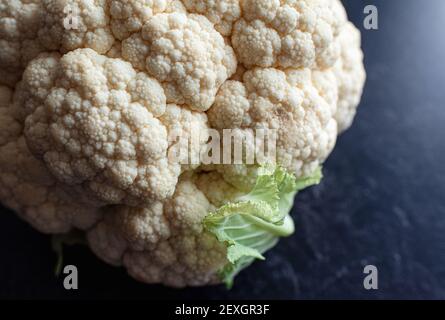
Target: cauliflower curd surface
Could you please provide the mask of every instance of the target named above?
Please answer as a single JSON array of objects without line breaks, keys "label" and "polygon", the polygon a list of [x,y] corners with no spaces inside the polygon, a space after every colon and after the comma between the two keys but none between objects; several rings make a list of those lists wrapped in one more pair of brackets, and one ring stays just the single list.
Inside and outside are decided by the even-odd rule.
[{"label": "cauliflower curd surface", "polygon": [[[283,214],[276,222],[266,211],[290,209],[296,191],[312,183],[304,179],[314,175],[333,150],[338,135],[351,125],[361,96],[365,79],[360,33],[348,20],[341,2],[336,0],[0,0],[0,201],[40,231],[51,234],[67,233],[74,229],[82,231],[95,254],[108,263],[126,268],[131,276],[146,283],[161,283],[173,287],[196,286],[220,283],[224,272],[234,274],[252,261],[239,259],[238,252],[262,259],[243,244],[228,241],[224,234],[212,231],[235,222],[229,219],[236,210],[266,212],[256,217],[291,228]],[[169,139],[169,135],[187,136],[211,130],[237,129],[241,133],[259,129],[274,129],[277,133],[277,164],[293,177],[279,171],[261,171],[258,166],[187,164],[180,158],[173,160],[166,155],[179,144]],[[255,192],[261,189],[261,177],[268,177],[281,198],[256,207]],[[270,240],[267,245],[255,247],[261,254],[286,232],[271,228],[260,238]],[[220,211],[225,220],[205,219],[226,204],[240,200],[233,206]],[[208,142],[201,137],[192,148],[200,148]],[[286,190],[285,182],[294,186]]]}]

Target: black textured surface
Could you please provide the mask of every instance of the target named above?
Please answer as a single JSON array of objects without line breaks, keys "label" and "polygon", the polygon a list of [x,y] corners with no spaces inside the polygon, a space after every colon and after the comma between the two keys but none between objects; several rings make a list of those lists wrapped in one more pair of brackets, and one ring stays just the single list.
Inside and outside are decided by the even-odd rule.
[{"label": "black textured surface", "polygon": [[[361,27],[363,19],[363,9],[366,4],[376,4],[380,14],[380,29],[376,31],[363,31],[363,46],[365,51],[368,80],[362,103],[354,127],[340,138],[336,150],[325,165],[325,179],[321,185],[303,193],[298,198],[294,209],[297,231],[293,237],[284,240],[269,254],[266,262],[257,263],[238,277],[234,288],[228,292],[224,287],[198,288],[182,290],[139,284],[127,276],[124,270],[111,267],[101,262],[86,249],[75,246],[66,250],[66,261],[79,267],[79,291],[67,292],[62,287],[62,281],[53,277],[55,257],[51,250],[49,237],[37,233],[5,209],[0,215],[0,298],[105,298],[184,299],[189,298],[278,299],[337,298],[445,298],[445,143],[444,139],[445,113],[445,38],[443,33],[445,6],[444,0],[393,0],[369,1],[347,0],[346,4],[351,19]],[[367,291],[363,289],[363,267],[367,264],[375,264],[379,270],[379,291]]]}]

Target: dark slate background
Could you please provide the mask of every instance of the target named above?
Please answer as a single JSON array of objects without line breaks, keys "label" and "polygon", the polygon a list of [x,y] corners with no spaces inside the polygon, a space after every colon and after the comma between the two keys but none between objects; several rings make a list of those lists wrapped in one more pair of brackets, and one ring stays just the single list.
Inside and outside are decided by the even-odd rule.
[{"label": "dark slate background", "polygon": [[[380,11],[380,30],[368,31],[362,29],[368,79],[362,103],[354,127],[341,137],[337,147],[325,166],[325,178],[322,185],[300,194],[293,212],[298,230],[293,237],[284,240],[269,254],[266,262],[255,264],[239,276],[233,290],[227,291],[223,286],[180,290],[140,284],[128,277],[123,269],[111,267],[101,262],[83,247],[68,248],[65,255],[66,261],[79,267],[79,291],[67,292],[62,287],[62,281],[52,276],[56,257],[51,250],[49,237],[36,232],[4,208],[0,216],[0,298],[69,298],[216,299],[300,299],[322,298],[385,299],[390,298],[445,299],[445,144],[444,139],[445,113],[445,43],[444,28],[445,0],[371,0],[367,1],[349,0],[344,2],[352,20],[361,28],[363,21],[363,9],[366,4],[375,4]],[[366,291],[363,287],[363,267],[368,264],[377,265],[379,272],[379,291]]]}]

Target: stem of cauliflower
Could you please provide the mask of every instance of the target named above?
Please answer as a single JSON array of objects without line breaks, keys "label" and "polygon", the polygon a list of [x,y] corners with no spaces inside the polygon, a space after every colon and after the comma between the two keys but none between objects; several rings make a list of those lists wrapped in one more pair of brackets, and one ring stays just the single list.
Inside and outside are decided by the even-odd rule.
[{"label": "stem of cauliflower", "polygon": [[58,234],[52,235],[51,240],[52,249],[56,253],[57,257],[57,261],[55,266],[54,273],[56,277],[59,277],[62,271],[63,265],[63,250],[64,246],[70,246],[79,244],[80,245],[87,245],[87,241],[84,233],[78,230],[73,230],[65,234]]},{"label": "stem of cauliflower", "polygon": [[233,284],[234,277],[256,259],[265,260],[263,254],[277,244],[280,237],[290,236],[294,231],[294,224],[289,212],[292,207],[295,195],[302,189],[320,182],[322,177],[321,168],[317,169],[311,176],[297,180],[294,175],[287,173],[283,168],[275,166],[264,166],[258,169],[256,184],[250,192],[221,207],[216,211],[208,215],[204,220],[205,229],[215,235],[218,240],[226,244],[227,248],[227,258],[228,262],[218,273],[229,289]]}]

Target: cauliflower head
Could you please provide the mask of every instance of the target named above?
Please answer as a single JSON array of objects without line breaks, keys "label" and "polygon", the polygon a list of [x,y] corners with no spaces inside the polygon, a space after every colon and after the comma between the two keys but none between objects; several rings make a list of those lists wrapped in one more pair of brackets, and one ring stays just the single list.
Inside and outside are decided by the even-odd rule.
[{"label": "cauliflower head", "polygon": [[[146,283],[159,283],[176,287],[209,285],[224,282],[230,285],[237,274],[275,245],[279,238],[293,234],[294,226],[289,212],[297,192],[321,180],[321,166],[333,149],[338,135],[351,125],[362,94],[365,78],[359,31],[350,23],[340,0],[0,0],[0,201],[39,231],[50,234],[81,233],[94,253],[109,264],[126,267],[131,276]],[[244,155],[242,163],[208,163],[201,155],[208,147],[211,136],[231,130],[237,135],[251,135],[260,129],[276,132],[275,157],[248,163]]]}]

